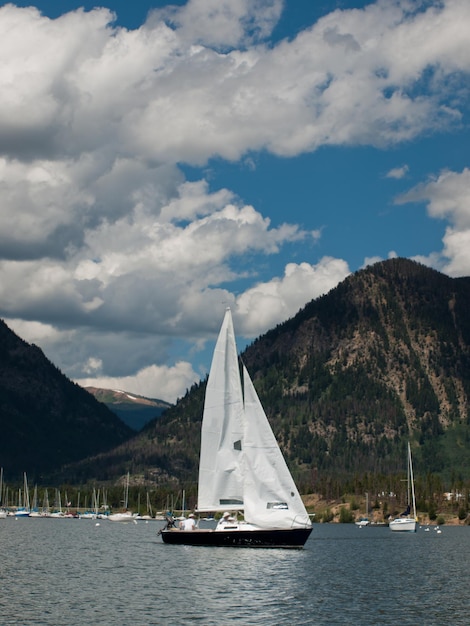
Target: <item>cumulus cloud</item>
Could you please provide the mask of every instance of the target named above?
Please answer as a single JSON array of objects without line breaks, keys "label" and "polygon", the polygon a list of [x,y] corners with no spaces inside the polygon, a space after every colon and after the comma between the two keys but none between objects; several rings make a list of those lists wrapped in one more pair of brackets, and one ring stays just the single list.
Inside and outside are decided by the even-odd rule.
[{"label": "cumulus cloud", "polygon": [[265,38],[270,35],[280,16],[283,4],[283,0],[189,0],[185,6],[172,6],[152,12],[151,20],[157,22],[161,20],[167,22],[176,28],[180,37],[190,44],[196,43],[211,47],[219,47],[223,49],[232,48],[254,43]]},{"label": "cumulus cloud", "polygon": [[437,176],[423,183],[416,186],[396,199],[396,204],[404,204],[409,202],[426,203],[429,217],[445,220],[451,224],[446,227],[443,239],[444,246],[440,256],[433,255],[424,262],[439,267],[446,273],[452,276],[459,276],[468,275],[470,268],[470,170],[466,167],[462,172],[444,171]]},{"label": "cumulus cloud", "polygon": [[[239,160],[260,151],[291,157],[328,145],[369,145],[387,147],[434,130],[457,126],[461,121],[470,57],[470,43],[466,26],[470,21],[470,4],[464,0],[449,0],[416,6],[407,2],[376,2],[360,10],[332,12],[293,38],[274,44],[268,40],[282,12],[282,0],[189,0],[185,5],[156,10],[138,30],[117,27],[110,9],[76,10],[51,20],[33,7],[19,8],[10,3],[0,7],[0,195],[0,312],[26,338],[35,337],[46,352],[68,374],[81,379],[86,370],[131,383],[124,368],[138,381],[154,375],[174,396],[195,379],[186,358],[168,367],[172,342],[182,338],[193,344],[215,331],[222,303],[232,303],[247,336],[266,330],[348,275],[347,262],[326,257],[316,265],[288,262],[283,273],[270,271],[268,260],[288,245],[314,243],[320,235],[287,220],[279,224],[229,189],[213,189],[202,173],[187,181],[182,165],[205,166],[212,159]],[[463,173],[412,191],[404,201],[428,201],[430,215],[451,221],[445,240],[449,271],[457,274],[466,262],[463,238],[468,227],[464,204],[466,179]],[[405,166],[387,173],[397,179],[406,173]],[[458,196],[446,196],[446,187]]]},{"label": "cumulus cloud", "polygon": [[347,263],[343,260],[324,257],[316,266],[305,263],[297,264],[291,263],[286,266],[284,276],[280,278],[276,277],[265,283],[260,283],[247,290],[236,300],[236,313],[241,319],[243,335],[254,337],[294,315],[309,301],[326,293],[335,286],[350,273]]},{"label": "cumulus cloud", "polygon": [[[164,20],[168,11],[158,12],[135,32],[112,26],[112,14],[104,9],[72,12],[52,21],[31,8],[20,9],[8,4],[0,9],[0,55],[8,61],[0,73],[1,92],[9,95],[0,102],[0,142],[12,157],[74,154],[95,151],[135,156],[162,161],[201,164],[214,155],[236,160],[248,151],[265,148],[279,154],[292,155],[328,144],[362,144],[385,145],[412,138],[423,131],[460,121],[459,99],[443,107],[442,88],[448,78],[469,72],[470,48],[466,26],[470,19],[470,7],[466,1],[451,0],[414,12],[409,4],[380,2],[366,6],[362,11],[332,12],[295,38],[272,47],[257,45],[220,52],[207,38],[210,33],[236,45],[253,28],[266,36],[279,15],[280,2],[194,0],[173,10],[173,20]],[[21,33],[28,31],[27,43]]]},{"label": "cumulus cloud", "polygon": [[429,215],[434,218],[450,220],[458,229],[470,229],[470,169],[466,168],[462,172],[444,171],[430,180],[415,187],[399,197],[396,202],[400,204],[408,202],[426,202]]},{"label": "cumulus cloud", "polygon": [[190,363],[186,362],[178,362],[172,367],[153,365],[139,370],[135,375],[119,377],[99,376],[91,378],[85,378],[77,379],[76,382],[82,386],[96,386],[100,388],[109,389],[123,390],[150,398],[156,398],[169,402],[173,402],[195,383],[200,380],[200,376],[194,372]]}]

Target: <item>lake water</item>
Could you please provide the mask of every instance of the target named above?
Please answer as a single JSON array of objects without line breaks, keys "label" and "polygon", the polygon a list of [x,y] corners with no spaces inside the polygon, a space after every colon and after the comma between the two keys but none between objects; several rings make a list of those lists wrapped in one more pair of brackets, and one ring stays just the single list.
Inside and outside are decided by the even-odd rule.
[{"label": "lake water", "polygon": [[442,527],[442,533],[420,529],[416,534],[393,533],[386,528],[359,528],[353,525],[316,524],[304,550],[190,547],[165,545],[157,535],[161,522],[122,524],[96,520],[10,519],[0,520],[0,543],[1,565],[0,622],[3,626],[32,624],[36,626],[74,624],[126,625],[139,626],[171,624],[177,626],[188,624],[215,625],[237,624],[246,626],[359,625],[468,626],[470,622],[470,527]]}]

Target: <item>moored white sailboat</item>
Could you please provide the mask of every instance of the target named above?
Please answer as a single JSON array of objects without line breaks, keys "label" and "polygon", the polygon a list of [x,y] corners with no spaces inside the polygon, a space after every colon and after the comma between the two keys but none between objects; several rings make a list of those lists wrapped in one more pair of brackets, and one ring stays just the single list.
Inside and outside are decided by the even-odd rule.
[{"label": "moored white sailboat", "polygon": [[8,514],[6,508],[3,508],[4,502],[3,480],[3,467],[1,467],[0,470],[0,519],[6,519]]},{"label": "moored white sailboat", "polygon": [[131,522],[135,521],[135,517],[133,513],[128,510],[128,505],[129,483],[130,477],[128,472],[127,474],[124,493],[124,500],[123,502],[124,506],[124,510],[121,512],[113,513],[106,516],[109,521],[116,522]]},{"label": "moored white sailboat", "polygon": [[[417,519],[414,484],[413,468],[410,443],[408,441],[407,470],[407,509],[401,516],[391,521],[389,525],[390,530],[404,532],[416,532]],[[411,506],[413,511],[413,517],[410,516]]]},{"label": "moored white sailboat", "polygon": [[[231,312],[227,309],[216,345],[207,385],[202,425],[197,512],[227,512],[215,529],[182,530],[168,527],[159,532],[165,543],[199,545],[302,548],[312,531],[311,521],[283,457],[246,368],[243,365],[243,390],[241,380]],[[237,512],[244,512],[244,521],[237,520]],[[229,517],[229,511],[236,513]]]},{"label": "moored white sailboat", "polygon": [[21,489],[19,490],[18,507],[15,512],[15,517],[19,518],[20,517],[30,517],[30,507],[29,492],[26,472],[24,472],[24,479],[23,498],[21,495]]}]

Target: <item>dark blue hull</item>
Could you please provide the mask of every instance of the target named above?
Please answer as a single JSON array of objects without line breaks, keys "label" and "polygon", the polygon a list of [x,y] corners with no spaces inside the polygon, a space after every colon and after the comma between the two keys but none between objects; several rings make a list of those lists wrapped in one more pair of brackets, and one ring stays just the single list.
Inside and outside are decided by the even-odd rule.
[{"label": "dark blue hull", "polygon": [[218,531],[210,529],[200,529],[192,531],[183,531],[176,529],[162,530],[161,535],[164,543],[178,545],[209,546],[234,547],[288,548],[293,549],[303,548],[313,528],[301,528],[286,530],[240,530]]}]

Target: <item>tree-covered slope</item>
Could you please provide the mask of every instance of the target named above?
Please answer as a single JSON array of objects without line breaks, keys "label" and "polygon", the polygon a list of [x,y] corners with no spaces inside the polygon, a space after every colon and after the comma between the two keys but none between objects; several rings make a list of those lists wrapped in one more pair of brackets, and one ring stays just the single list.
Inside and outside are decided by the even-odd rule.
[{"label": "tree-covered slope", "polygon": [[10,481],[25,471],[33,479],[39,479],[42,473],[58,468],[63,464],[81,459],[116,446],[129,438],[134,433],[106,407],[87,392],[64,376],[45,356],[37,346],[27,344],[8,328],[4,322],[0,320],[0,463]]},{"label": "tree-covered slope", "polygon": [[429,471],[441,472],[453,467],[470,475],[470,459],[460,463],[447,442],[456,432],[468,432],[470,383],[470,279],[453,279],[406,259],[393,259],[365,269],[349,277],[328,294],[310,303],[296,316],[259,339],[245,353],[245,362],[254,371],[260,395],[268,405],[273,425],[294,466],[349,473],[359,471],[387,472],[396,470],[403,465],[403,443],[409,437],[416,443],[418,462]]}]

